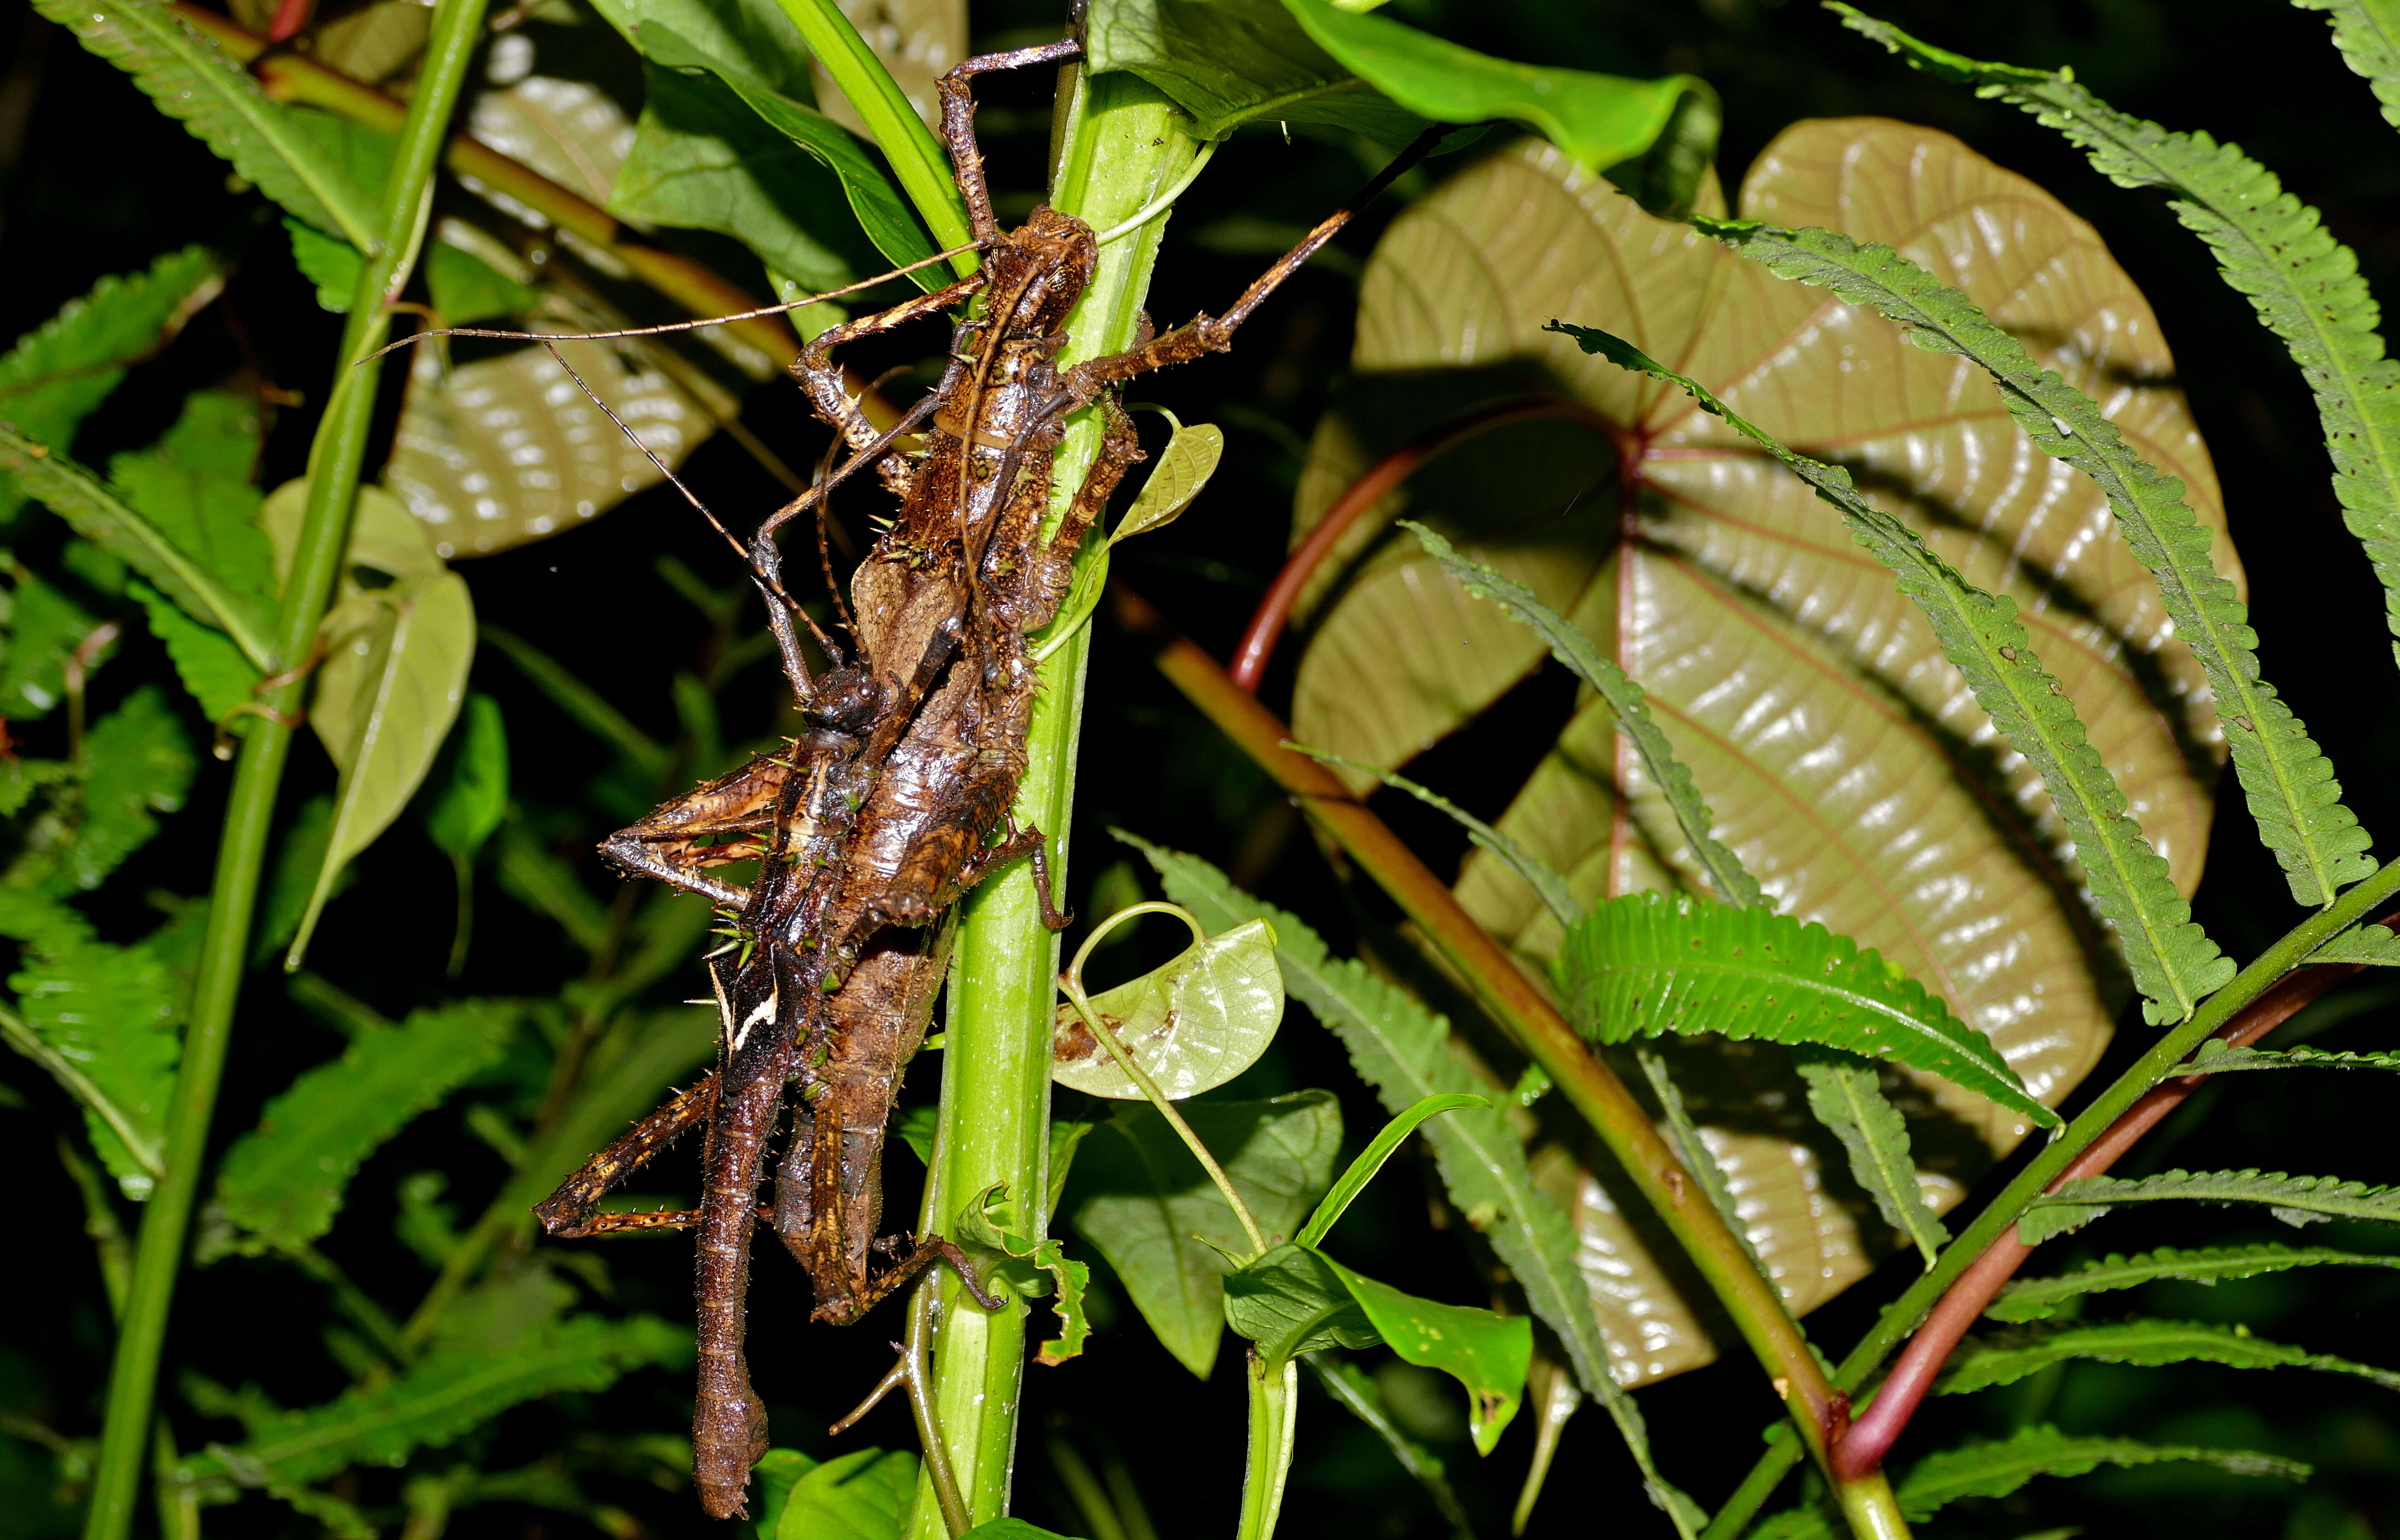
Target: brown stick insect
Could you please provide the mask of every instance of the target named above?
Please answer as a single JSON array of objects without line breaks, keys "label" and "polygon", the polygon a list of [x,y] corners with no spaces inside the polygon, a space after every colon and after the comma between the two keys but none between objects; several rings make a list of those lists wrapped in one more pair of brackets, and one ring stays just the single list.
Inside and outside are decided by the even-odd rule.
[{"label": "brown stick insect", "polygon": [[[765,1219],[811,1276],[815,1320],[847,1325],[938,1260],[950,1264],[981,1304],[998,1309],[959,1247],[940,1238],[879,1237],[883,1137],[905,1067],[920,1044],[948,961],[948,908],[986,876],[1021,856],[1030,860],[1046,922],[1069,922],[1052,905],[1043,831],[1013,823],[1036,680],[1026,637],[1058,614],[1078,550],[1128,467],[1143,457],[1115,390],[1135,375],[1226,349],[1243,320],[1433,143],[1430,132],[1280,259],[1221,318],[1206,316],[1118,353],[1060,370],[1068,318],[1096,270],[1099,239],[1080,219],[1043,206],[1012,232],[996,223],[974,136],[970,82],[978,74],[1078,58],[1071,39],[965,61],[942,79],[943,135],[983,262],[969,278],[818,335],[794,368],[813,406],[852,451],[841,468],[766,521],[743,551],[809,729],[787,746],[666,804],[601,845],[611,865],[710,898],[731,918],[732,943],[708,961],[721,1023],[718,1068],[592,1159],[535,1210],[552,1237],[697,1226],[700,1370],[694,1429],[696,1483],[709,1514],[741,1516],[749,1469],[767,1449],[767,1424],[742,1355],[750,1232]],[[783,586],[777,531],[813,507],[821,525],[831,487],[870,463],[902,509],[853,577],[849,596],[855,660],[803,613]],[[941,384],[890,429],[876,430],[846,391],[835,348],[962,305]],[[705,1128],[702,1202],[689,1213],[603,1214],[596,1207],[607,1191],[695,1126]],[[1070,414],[1089,406],[1104,414],[1101,450],[1061,518],[1050,525],[1051,464]],[[767,1150],[788,1100],[792,1118],[772,1206],[757,1203]],[[711,869],[751,859],[760,869],[747,889],[722,880]],[[831,667],[811,672],[798,633],[805,625]],[[922,443],[903,452],[901,436],[922,426]]]}]

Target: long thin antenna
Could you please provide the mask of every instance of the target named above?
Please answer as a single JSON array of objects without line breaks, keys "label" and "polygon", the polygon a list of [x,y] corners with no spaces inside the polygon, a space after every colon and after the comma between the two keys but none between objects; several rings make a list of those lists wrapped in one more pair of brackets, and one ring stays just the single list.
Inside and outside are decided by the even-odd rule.
[{"label": "long thin antenna", "polygon": [[[696,330],[784,313],[862,292],[901,276],[944,262],[957,255],[984,249],[990,241],[977,239],[849,285],[811,296],[734,314],[679,322],[578,334],[578,340],[634,338]],[[421,332],[390,344],[359,361],[361,364],[427,338],[454,336],[516,341],[535,341],[541,334],[514,331],[455,328]]]}]

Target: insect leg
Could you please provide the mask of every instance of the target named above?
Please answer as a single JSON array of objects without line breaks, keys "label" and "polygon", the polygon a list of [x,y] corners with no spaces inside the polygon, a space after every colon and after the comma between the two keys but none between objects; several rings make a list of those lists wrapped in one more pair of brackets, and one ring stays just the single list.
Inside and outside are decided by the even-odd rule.
[{"label": "insect leg", "polygon": [[971,889],[994,870],[1022,856],[1029,860],[1044,924],[1056,932],[1072,925],[1073,916],[1055,908],[1044,833],[1034,825],[1018,830],[1010,817],[1010,838],[977,853],[961,873],[957,883],[961,891]]},{"label": "insect leg", "polygon": [[957,184],[967,205],[973,234],[985,240],[997,239],[1001,234],[993,212],[974,131],[975,105],[968,84],[975,75],[1080,58],[1083,49],[1078,39],[1069,38],[1055,43],[971,58],[951,68],[937,84],[943,102],[942,136],[951,157]]},{"label": "insect leg", "polygon": [[1190,361],[1231,347],[1233,333],[1267,297],[1398,178],[1429,154],[1440,139],[1455,129],[1437,124],[1415,140],[1351,198],[1325,219],[1251,285],[1221,317],[1200,316],[1132,349],[1078,364],[1065,374],[1065,382],[1077,405],[1088,404],[1107,387],[1165,365]]},{"label": "insect leg", "polygon": [[576,1238],[630,1225],[621,1222],[646,1216],[594,1216],[592,1210],[607,1192],[664,1151],[681,1135],[712,1118],[716,1104],[717,1081],[715,1072],[681,1093],[592,1158],[533,1210],[547,1234],[556,1239]]},{"label": "insect leg", "polygon": [[893,330],[912,320],[947,309],[979,293],[988,280],[983,269],[935,292],[916,296],[888,309],[827,329],[809,343],[791,368],[818,416],[856,450],[876,445],[880,433],[850,396],[845,371],[830,355],[842,343]]}]

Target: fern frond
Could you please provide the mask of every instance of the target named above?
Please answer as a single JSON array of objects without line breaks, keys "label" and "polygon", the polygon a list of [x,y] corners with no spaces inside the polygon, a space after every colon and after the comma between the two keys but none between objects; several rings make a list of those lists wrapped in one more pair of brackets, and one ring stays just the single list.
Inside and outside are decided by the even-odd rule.
[{"label": "fern frond", "polygon": [[1813,1115],[1844,1145],[1854,1178],[1874,1199],[1883,1218],[1916,1244],[1929,1271],[1950,1234],[1923,1199],[1904,1117],[1883,1094],[1874,1067],[1827,1055],[1807,1054],[1797,1057],[1796,1067],[1808,1086],[1808,1103]]},{"label": "fern frond", "polygon": [[1762,1276],[1773,1283],[1773,1276],[1752,1242],[1725,1174],[1691,1119],[1679,1088],[1674,1083],[1661,1056],[1646,1051],[1637,1051],[1637,1059],[1660,1104],[1662,1128],[1686,1169],[1691,1172],[1718,1215]]},{"label": "fern frond", "polygon": [[1586,910],[1574,897],[1564,877],[1546,862],[1523,849],[1513,838],[1411,778],[1335,754],[1288,742],[1282,745],[1321,762],[1362,771],[1442,812],[1464,829],[1472,842],[1493,856],[1533,889],[1562,929],[1582,918]]},{"label": "fern frond", "polygon": [[[2334,487],[2351,531],[2362,541],[2385,592],[2388,627],[2400,638],[2400,365],[2388,359],[2377,329],[2380,313],[2352,252],[2325,229],[2318,212],[2284,190],[2275,175],[2230,144],[2219,144],[2205,133],[2180,134],[2116,110],[2069,75],[1973,61],[1926,44],[1887,24],[1839,6],[1848,25],[1909,59],[1914,66],[2018,106],[2085,151],[2096,170],[2121,186],[2162,188],[2179,220],[2210,248],[2228,284],[2249,298],[2264,324],[2284,343],[2312,390],[2334,468]],[[2315,0],[2336,12],[2336,32],[2354,68],[2375,81],[2379,95],[2400,89],[2392,35],[2375,25],[2367,0]]]},{"label": "fern frond", "polygon": [[361,187],[345,166],[302,126],[294,110],[268,98],[253,76],[157,0],[34,0],[34,8],[48,20],[73,32],[85,48],[131,75],[140,89],[275,202],[319,229],[340,235],[363,253],[377,250],[379,221],[373,189]]},{"label": "fern frond", "polygon": [[2306,1464],[2262,1452],[2183,1446],[2160,1446],[2116,1438],[2066,1435],[2051,1425],[2036,1425],[2004,1438],[1935,1453],[1918,1462],[1898,1484],[1896,1493],[1906,1517],[1923,1521],[1947,1504],[1968,1497],[2002,1497],[2012,1493],[2039,1476],[2070,1477],[2087,1473],[2103,1465],[2135,1465],[2172,1461],[2202,1462],[2240,1475],[2303,1480],[2312,1472]]},{"label": "fern frond", "polygon": [[470,1001],[416,1013],[397,1027],[372,1029],[358,1036],[341,1058],[305,1072],[265,1107],[259,1125],[236,1142],[220,1166],[217,1199],[228,1218],[249,1233],[239,1249],[251,1255],[271,1248],[295,1252],[330,1230],[350,1179],[367,1157],[418,1115],[431,1109],[500,1056],[518,1017],[514,1008],[494,1002]]},{"label": "fern frond", "polygon": [[19,971],[9,979],[24,1016],[21,1026],[0,1015],[12,1044],[49,1070],[84,1106],[94,1147],[129,1198],[145,1199],[162,1171],[165,1121],[180,1049],[168,972],[147,949],[103,944],[81,913],[22,887],[0,887],[0,934],[24,946]]},{"label": "fern frond", "polygon": [[1707,872],[1722,902],[1743,908],[1763,906],[1766,899],[1755,879],[1711,833],[1712,818],[1688,768],[1675,757],[1670,743],[1650,716],[1643,688],[1564,618],[1536,599],[1532,590],[1458,552],[1442,536],[1412,521],[1401,520],[1447,574],[1474,596],[1494,599],[1507,614],[1540,635],[1559,661],[1598,692],[1640,756],[1645,771],[1666,798],[1694,855]]},{"label": "fern frond", "polygon": [[[61,451],[70,449],[78,424],[115,390],[128,370],[171,341],[190,317],[222,292],[223,266],[206,248],[195,246],[160,257],[145,272],[102,278],[86,295],[69,302],[49,320],[21,337],[0,361],[0,417],[28,438]],[[13,512],[23,497],[11,478],[0,476],[0,513]]]},{"label": "fern frond", "polygon": [[[1583,1388],[1607,1410],[1643,1476],[1646,1491],[1686,1540],[1705,1527],[1706,1515],[1657,1470],[1641,1411],[1618,1384],[1576,1260],[1579,1241],[1564,1212],[1534,1183],[1520,1138],[1498,1109],[1460,1109],[1423,1125],[1451,1201],[1471,1220],[1524,1292],[1528,1306],[1560,1338]],[[1395,1114],[1429,1096],[1449,1093],[1492,1094],[1450,1049],[1448,1024],[1353,959],[1335,959],[1307,923],[1243,892],[1206,862],[1112,829],[1114,837],[1140,852],[1159,875],[1167,896],[1193,913],[1211,934],[1263,918],[1278,937],[1276,959],[1289,998],[1302,1002],[1343,1043],[1354,1068]]]},{"label": "fern frond", "polygon": [[2061,683],[2044,669],[2011,599],[1984,592],[1936,555],[1912,529],[1860,495],[1847,471],[1798,455],[1736,414],[1696,381],[1668,369],[1606,332],[1553,320],[1548,328],[1574,337],[1584,350],[1679,387],[1696,402],[1771,454],[1842,515],[1852,539],[1894,573],[1902,591],[1925,615],[1946,659],[1959,670],[1997,729],[2039,772],[2076,850],[2099,914],[2116,934],[2150,1022],[2183,1020],[2202,999],[2230,980],[2236,969],[2196,922],[2165,862],[2147,840]]},{"label": "fern frond", "polygon": [[2013,1281],[2006,1286],[1984,1314],[1998,1321],[2019,1322],[2046,1318],[2068,1302],[2088,1294],[2130,1288],[2168,1278],[2211,1286],[2220,1280],[2240,1279],[2309,1265],[2343,1265],[2400,1268],[2400,1256],[2257,1244],[2239,1247],[2179,1251],[2170,1247],[2129,1257],[2114,1254],[2062,1275]]},{"label": "fern frond", "polygon": [[2200,1174],[2180,1170],[2143,1179],[2091,1178],[2066,1182],[2056,1193],[2037,1197],[2016,1225],[2021,1241],[2028,1246],[2083,1226],[2121,1204],[2177,1200],[2226,1205],[2248,1203],[2269,1204],[2272,1216],[2295,1226],[2338,1219],[2400,1222],[2400,1188],[2381,1187],[2329,1177],[2300,1177],[2249,1169]]},{"label": "fern frond", "polygon": [[2382,966],[2400,966],[2400,934],[2377,922],[2368,921],[2339,933],[2306,960],[2311,964],[2334,963],[2354,963]]},{"label": "fern frond", "polygon": [[116,710],[94,724],[87,735],[81,817],[74,826],[71,839],[56,852],[57,868],[49,887],[86,891],[98,887],[124,860],[158,833],[157,815],[179,811],[198,766],[182,724],[158,688],[145,685],[131,693]]},{"label": "fern frond", "polygon": [[2400,9],[2390,0],[2292,0],[2297,8],[2327,11],[2338,47],[2353,72],[2367,80],[2381,104],[2386,120],[2400,127]]},{"label": "fern frond", "polygon": [[2280,1051],[2226,1046],[2221,1040],[2211,1039],[2187,1064],[2186,1069],[2211,1073],[2295,1068],[2400,1070],[2400,1054],[2332,1052],[2303,1047]]},{"label": "fern frond", "polygon": [[1696,220],[1694,224],[1782,278],[1830,290],[1844,301],[1873,308],[1899,324],[1916,347],[1966,358],[1990,374],[2010,414],[2041,451],[2082,471],[2106,493],[2126,544],[2155,578],[2176,633],[2189,646],[2211,688],[2241,784],[2263,841],[2281,863],[2295,901],[2313,906],[2329,903],[2339,888],[2370,874],[2369,836],[2342,801],[2332,766],[2260,671],[2245,604],[2207,556],[2212,534],[2182,500],[2183,484],[2139,459],[2091,400],[2035,360],[1966,297],[1891,249],[1823,229],[1792,231],[1753,224]]},{"label": "fern frond", "polygon": [[690,1331],[647,1315],[616,1321],[583,1315],[531,1334],[512,1349],[497,1352],[453,1350],[430,1355],[383,1384],[348,1391],[323,1406],[256,1418],[244,1442],[188,1461],[195,1479],[246,1471],[297,1487],[358,1465],[396,1466],[419,1449],[445,1446],[513,1405],[556,1392],[603,1390],[630,1370],[649,1365],[672,1365],[690,1353]]},{"label": "fern frond", "polygon": [[1686,895],[1640,892],[1607,903],[1568,932],[1559,965],[1575,1020],[1583,1032],[1603,1043],[1623,1043],[1638,1035],[1714,1033],[1736,1039],[1756,1037],[1789,1044],[1812,1043],[1938,1074],[2044,1126],[2059,1126],[2059,1117],[2034,1098],[1985,1036],[1956,1019],[1944,1002],[1876,953],[1819,925],[1759,909],[1736,909]]},{"label": "fern frond", "polygon": [[2094,1325],[2074,1324],[2004,1334],[1969,1342],[1954,1358],[1937,1388],[1943,1394],[1967,1394],[2013,1383],[2058,1364],[2081,1360],[2148,1367],[2199,1361],[2243,1369],[2305,1368],[2367,1379],[2388,1389],[2400,1389],[2400,1373],[2257,1338],[2243,1328],[2208,1323],[2138,1319]]}]

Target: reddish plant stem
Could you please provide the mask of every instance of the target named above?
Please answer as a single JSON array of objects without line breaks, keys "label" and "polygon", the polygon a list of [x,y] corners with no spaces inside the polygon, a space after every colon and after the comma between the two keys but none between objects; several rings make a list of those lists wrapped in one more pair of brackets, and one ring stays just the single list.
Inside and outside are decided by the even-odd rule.
[{"label": "reddish plant stem", "polygon": [[1356,522],[1431,459],[1490,429],[1524,420],[1561,419],[1581,422],[1613,437],[1620,430],[1608,419],[1582,403],[1565,398],[1538,394],[1506,398],[1439,423],[1390,453],[1363,474],[1338,497],[1287,560],[1236,646],[1228,674],[1237,687],[1254,694],[1302,591]]},{"label": "reddish plant stem", "polygon": [[314,7],[314,0],[281,0],[266,35],[267,42],[279,44],[290,41],[308,25]]},{"label": "reddish plant stem", "polygon": [[[1953,1282],[1903,1349],[1872,1399],[1835,1442],[1832,1464],[1837,1476],[1848,1479],[1876,1469],[1906,1426],[1959,1342],[2032,1251],[2011,1227]],[[2055,1192],[2068,1181],[2101,1176],[2210,1077],[2195,1073],[2168,1080],[2150,1089],[2112,1123],[2044,1192]],[[2235,1047],[2253,1043],[2328,990],[2364,970],[2359,964],[2333,964],[2298,970],[2254,1001],[2214,1036]],[[2400,913],[2378,922],[2400,925]]]}]

